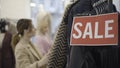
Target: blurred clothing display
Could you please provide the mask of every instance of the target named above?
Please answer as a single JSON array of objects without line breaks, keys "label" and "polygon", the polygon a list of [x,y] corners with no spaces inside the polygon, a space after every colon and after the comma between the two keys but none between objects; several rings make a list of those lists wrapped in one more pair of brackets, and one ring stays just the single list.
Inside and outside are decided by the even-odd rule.
[{"label": "blurred clothing display", "polygon": [[5,34],[2,45],[2,56],[1,54],[2,58],[2,68],[15,68],[15,59],[14,54],[12,49],[11,44],[12,35],[9,33],[5,33]]},{"label": "blurred clothing display", "polygon": [[5,34],[1,34],[0,32],[0,68],[2,68],[2,44],[4,37]]},{"label": "blurred clothing display", "polygon": [[5,34],[4,33],[0,33],[0,48],[2,48],[2,44]]},{"label": "blurred clothing display", "polygon": [[[0,68],[2,68],[2,63],[1,65],[2,59],[2,57],[0,56]],[[0,54],[1,56],[2,55],[1,48],[0,49]]]},{"label": "blurred clothing display", "polygon": [[15,68],[15,59],[13,51],[11,46],[12,34],[8,32],[7,32],[6,28],[7,24],[7,21],[3,19],[1,19],[0,22],[0,68]]},{"label": "blurred clothing display", "polygon": [[9,32],[13,35],[17,33],[16,24],[17,20],[15,19],[9,19],[8,17],[7,21],[9,21],[8,24],[8,32]]},{"label": "blurred clothing display", "polygon": [[[12,39],[13,39],[15,34],[17,33],[16,24],[17,20],[13,19],[9,19],[8,17],[7,21],[9,21],[8,24],[8,32],[12,34]],[[11,41],[11,44],[13,52],[14,52],[15,48],[14,44],[13,46],[13,41]]]}]

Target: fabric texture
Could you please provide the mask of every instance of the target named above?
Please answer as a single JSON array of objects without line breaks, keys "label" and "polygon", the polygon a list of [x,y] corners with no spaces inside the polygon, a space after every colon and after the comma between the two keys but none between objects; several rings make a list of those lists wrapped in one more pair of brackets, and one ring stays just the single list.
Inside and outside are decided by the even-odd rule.
[{"label": "fabric texture", "polygon": [[50,55],[48,64],[48,68],[62,68],[66,67],[67,57],[68,48],[67,39],[67,22],[65,22],[66,18],[67,18],[68,14],[69,11],[72,6],[73,5],[69,5],[66,9],[64,14],[63,19],[59,27],[59,29],[56,35],[54,42],[50,51],[50,54],[48,55]]}]

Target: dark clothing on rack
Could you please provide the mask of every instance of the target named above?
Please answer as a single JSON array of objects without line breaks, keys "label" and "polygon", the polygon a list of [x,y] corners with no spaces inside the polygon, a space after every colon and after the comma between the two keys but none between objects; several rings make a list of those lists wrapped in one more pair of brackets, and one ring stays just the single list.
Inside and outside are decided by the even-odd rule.
[{"label": "dark clothing on rack", "polygon": [[1,52],[1,56],[0,54],[1,59],[0,64],[1,64],[1,68],[15,68],[15,59],[14,54],[12,49],[11,44],[12,35],[10,33],[6,32],[5,35],[4,39],[3,40]]},{"label": "dark clothing on rack", "polygon": [[0,48],[0,68],[2,68],[2,50],[1,49],[3,48]]},{"label": "dark clothing on rack", "polygon": [[[71,10],[71,11],[69,14],[67,23],[68,21],[68,30],[67,34],[69,35],[67,35],[68,41],[68,47],[69,45],[70,47],[70,51],[68,52],[70,52],[69,56],[70,55],[69,57],[68,68],[118,68],[119,64],[118,63],[118,50],[119,46],[110,46],[94,47],[96,46],[91,47],[79,46],[70,46],[70,45],[69,42],[70,44],[70,38],[71,30],[72,26],[73,18],[74,17],[79,14],[79,15],[86,12],[91,14],[92,12],[92,15],[96,15],[96,13],[91,4],[97,2],[96,0],[92,0],[95,2],[93,2],[89,0],[84,0],[83,2],[83,0],[79,2],[75,5],[74,6]],[[108,10],[103,10],[102,14],[108,13],[110,13],[106,11]],[[116,12],[115,10],[114,12]]]},{"label": "dark clothing on rack", "polygon": [[[119,53],[120,55],[119,45],[117,46],[103,46],[99,47],[91,46],[93,47],[83,46],[70,46],[70,37],[73,20],[73,17],[78,16],[76,15],[82,16],[80,15],[86,16],[86,14],[88,14],[97,15],[97,14],[93,6],[94,3],[100,0],[80,0],[78,1],[77,1],[71,5],[71,6],[66,9],[68,9],[64,15],[63,19],[60,26],[57,34],[56,37],[51,53],[50,58],[48,65],[48,68],[65,68],[66,61],[67,61],[67,66],[66,68],[119,68],[120,61],[119,57],[120,57]],[[110,8],[105,7],[107,6],[107,3],[104,3],[104,5],[102,5],[102,7],[106,6],[104,7],[106,8],[102,8],[103,11],[99,11],[98,14],[100,14],[111,13],[107,10]],[[99,6],[95,6],[98,8],[96,9],[101,9],[101,5]],[[117,12],[112,10],[111,10],[113,12]],[[119,41],[120,43],[120,39],[119,37]],[[114,7],[112,4],[111,5]]]}]

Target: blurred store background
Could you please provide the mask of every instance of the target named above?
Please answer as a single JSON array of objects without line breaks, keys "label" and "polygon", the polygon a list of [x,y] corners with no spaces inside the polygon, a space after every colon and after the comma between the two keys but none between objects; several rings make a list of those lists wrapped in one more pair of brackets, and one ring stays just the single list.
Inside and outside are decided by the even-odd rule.
[{"label": "blurred store background", "polygon": [[[45,10],[44,11],[49,13],[50,15],[50,25],[49,23],[50,29],[50,34],[51,38],[53,38],[55,33],[56,32],[59,25],[61,21],[64,11],[65,7],[70,3],[70,0],[0,0],[0,18],[6,18],[12,21],[14,23],[11,23],[15,25],[17,20],[21,18],[31,18],[33,20],[33,24],[34,24],[36,28],[36,24],[37,20],[36,20],[38,15],[42,13],[39,12],[41,11]],[[116,6],[118,11],[120,11],[120,0],[113,0],[113,2]]]}]

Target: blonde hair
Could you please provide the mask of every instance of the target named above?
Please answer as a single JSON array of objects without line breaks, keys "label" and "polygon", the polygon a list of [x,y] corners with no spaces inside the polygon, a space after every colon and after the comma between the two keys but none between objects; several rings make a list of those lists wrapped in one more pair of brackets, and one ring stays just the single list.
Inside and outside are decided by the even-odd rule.
[{"label": "blonde hair", "polygon": [[50,26],[50,15],[47,13],[41,13],[41,14],[37,16],[37,29],[38,33],[42,33],[43,34],[47,32],[44,32],[44,28],[46,27],[50,28],[49,24]]}]

